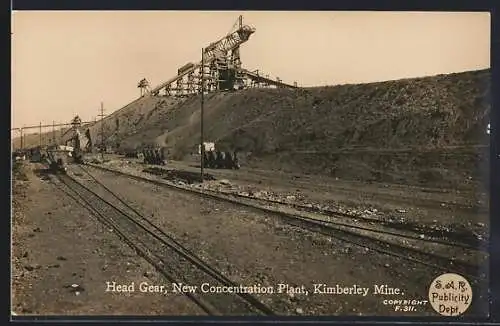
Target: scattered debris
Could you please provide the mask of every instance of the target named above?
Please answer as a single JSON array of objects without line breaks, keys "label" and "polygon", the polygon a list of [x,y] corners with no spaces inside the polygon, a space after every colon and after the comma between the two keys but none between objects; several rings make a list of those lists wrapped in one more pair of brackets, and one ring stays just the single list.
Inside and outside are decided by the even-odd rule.
[{"label": "scattered debris", "polygon": [[218,182],[223,185],[229,185],[227,186],[231,185],[231,182],[230,181],[226,179],[223,179]]},{"label": "scattered debris", "polygon": [[31,265],[25,265],[24,268],[28,271],[33,271],[35,268]]},{"label": "scattered debris", "polygon": [[69,288],[70,290],[70,292],[75,293],[73,294],[78,295],[82,292],[86,290],[80,285],[75,283],[76,284],[66,285],[65,284],[64,288]]}]

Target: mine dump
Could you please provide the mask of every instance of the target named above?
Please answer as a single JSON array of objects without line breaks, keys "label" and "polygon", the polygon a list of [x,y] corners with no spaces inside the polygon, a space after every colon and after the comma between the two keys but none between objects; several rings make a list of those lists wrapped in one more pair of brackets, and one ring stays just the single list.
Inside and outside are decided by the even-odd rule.
[{"label": "mine dump", "polygon": [[[302,81],[282,79],[245,63],[245,46],[267,31],[239,16],[230,32],[205,44],[191,44],[200,58],[188,56],[156,86],[145,77],[137,83],[137,99],[117,110],[102,109],[98,118],[87,121],[85,112],[70,113],[65,123],[52,123],[51,112],[43,112],[50,121],[12,128],[12,313],[17,315],[316,316],[350,315],[393,316],[488,315],[489,176],[490,144],[490,72],[487,68],[371,82],[302,86]],[[72,107],[71,98],[58,94],[59,100]]]}]

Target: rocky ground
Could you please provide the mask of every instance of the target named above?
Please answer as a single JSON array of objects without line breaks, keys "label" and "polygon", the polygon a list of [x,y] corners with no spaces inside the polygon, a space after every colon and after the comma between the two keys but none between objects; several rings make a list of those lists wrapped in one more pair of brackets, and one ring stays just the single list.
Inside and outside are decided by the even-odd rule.
[{"label": "rocky ground", "polygon": [[133,281],[137,283],[145,282],[157,284],[159,276],[149,264],[140,258],[112,232],[104,226],[87,210],[53,185],[46,176],[38,172],[40,165],[27,164],[17,167],[14,175],[12,259],[12,311],[18,315],[122,315],[126,314],[147,315],[175,314],[190,315],[205,314],[183,295],[155,295],[140,293],[126,294],[122,295],[106,292],[107,282]]},{"label": "rocky ground", "polygon": [[[104,172],[90,168],[91,173],[118,195],[148,217],[154,223],[174,236],[191,250],[232,279],[243,284],[257,284],[270,285],[284,283],[299,286],[303,284],[309,289],[313,289],[313,283],[338,284],[388,284],[399,284],[406,289],[404,295],[415,297],[425,296],[427,289],[421,285],[426,279],[439,272],[419,265],[381,254],[327,237],[314,235],[309,232],[287,226],[270,217],[236,206],[223,204],[188,194],[184,194],[157,186]],[[365,297],[347,296],[335,297],[316,294],[308,296],[267,295],[259,297],[268,305],[278,310],[279,314],[301,314],[316,315],[339,314],[376,314],[389,315],[394,314],[381,301],[381,296],[369,295]],[[420,313],[433,313],[426,309],[422,309]]]},{"label": "rocky ground", "polygon": [[[203,183],[203,188],[218,191],[252,197],[302,205],[319,211],[326,210],[336,211],[358,217],[397,223],[402,227],[418,230],[453,232],[459,237],[466,237],[486,241],[489,235],[489,198],[487,192],[439,188],[409,186],[387,183],[364,183],[336,178],[320,177],[296,173],[289,174],[244,167],[239,170],[225,170],[205,169],[205,173],[215,180]],[[140,160],[126,159],[108,154],[105,166],[113,167],[134,173],[146,170],[153,174],[159,174],[162,170],[158,167],[146,167]],[[169,161],[167,166],[161,169],[188,171],[194,174],[200,171],[194,162]],[[176,182],[185,183],[185,179],[179,178]]]},{"label": "rocky ground", "polygon": [[[235,281],[250,285],[255,284],[271,285],[281,283],[312,288],[314,283],[348,286],[357,285],[373,288],[376,283],[402,288],[406,299],[426,299],[429,283],[439,272],[402,260],[284,225],[268,217],[241,208],[201,199],[195,196],[171,191],[149,184],[111,175],[96,170],[91,172],[122,198],[209,263]],[[148,281],[161,282],[147,264],[138,258],[107,229],[98,223],[93,216],[62,193],[41,174],[35,170],[40,167],[32,166],[25,173],[27,181],[17,181],[15,200],[20,202],[15,211],[14,247],[14,311],[20,314],[97,314],[102,313],[189,314],[201,312],[183,296],[161,297],[136,294],[131,296],[111,295],[105,292],[105,282],[114,280],[121,283]],[[354,296],[308,295],[283,294],[272,296],[260,296],[261,300],[269,304],[281,314],[317,315],[340,314],[369,314],[386,315],[397,314],[392,306],[384,304],[384,299],[394,299],[394,296],[367,295],[366,297]],[[434,314],[429,306],[421,306],[414,314]],[[475,286],[478,298],[482,297],[483,284]],[[470,313],[484,312],[484,306],[475,306]]]},{"label": "rocky ground", "polygon": [[[250,89],[232,92],[215,92],[205,96],[204,117],[204,140],[215,143],[219,150],[239,151],[244,166],[290,173],[311,174],[350,180],[463,189],[483,187],[489,178],[489,138],[486,133],[490,109],[490,70],[480,70],[434,76],[351,85],[341,85],[294,90],[286,89]],[[116,149],[140,149],[145,146],[164,146],[168,152],[167,157],[182,161],[197,149],[200,136],[200,96],[194,95],[186,98],[164,97],[143,97],[106,117],[102,129],[99,122],[88,127],[95,144],[103,128],[107,145]],[[39,135],[25,135],[24,146],[35,146],[39,144]],[[42,134],[42,143],[47,144],[52,132]]]},{"label": "rocky ground", "polygon": [[[456,233],[458,239],[473,239],[486,244],[489,231],[489,139],[485,132],[490,110],[490,72],[484,70],[444,75],[358,85],[345,85],[297,90],[257,89],[208,94],[205,104],[205,138],[222,150],[238,150],[241,154],[242,170],[205,170],[214,179],[198,187],[256,198],[278,200],[322,210],[333,210],[364,218],[393,222],[404,227]],[[165,298],[111,296],[103,291],[103,284],[112,277],[120,277],[124,282],[144,280],[151,275],[148,265],[136,258],[119,240],[37,171],[41,167],[31,164],[15,166],[14,200],[14,311],[21,313],[161,313],[199,313],[185,297],[173,297],[164,305]],[[408,297],[426,297],[426,285],[434,275],[428,270],[326,240],[310,238],[308,234],[257,218],[253,213],[230,208],[121,178],[112,178],[102,173],[100,177],[141,211],[155,216],[156,223],[173,232],[189,246],[237,280],[250,282],[285,281],[296,284],[316,282],[360,283],[372,286],[374,282],[385,282],[404,287]],[[199,138],[200,111],[199,96],[184,98],[145,97],[106,117],[103,129],[107,145],[122,150],[152,145],[165,147],[169,162],[166,168],[184,173],[198,173],[196,150]],[[344,313],[390,314],[394,312],[371,295],[359,301],[357,297],[310,297],[306,300],[290,296],[277,305],[284,313],[313,314]],[[103,165],[137,173],[156,171],[137,162],[108,155]],[[39,144],[39,135],[27,135],[24,145]],[[91,136],[95,138],[102,125],[97,123],[89,127]],[[42,141],[49,143],[48,133]],[[180,178],[177,182],[190,183]]]}]

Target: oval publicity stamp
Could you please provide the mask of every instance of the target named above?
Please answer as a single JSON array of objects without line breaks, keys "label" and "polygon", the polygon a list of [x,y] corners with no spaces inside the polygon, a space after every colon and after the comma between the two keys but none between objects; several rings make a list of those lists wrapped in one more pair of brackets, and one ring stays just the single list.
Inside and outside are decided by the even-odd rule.
[{"label": "oval publicity stamp", "polygon": [[463,314],[470,306],[472,299],[472,289],[470,283],[465,278],[460,275],[452,273],[446,273],[435,278],[432,282],[429,288],[429,301],[434,310],[440,314],[446,316],[457,316]]}]

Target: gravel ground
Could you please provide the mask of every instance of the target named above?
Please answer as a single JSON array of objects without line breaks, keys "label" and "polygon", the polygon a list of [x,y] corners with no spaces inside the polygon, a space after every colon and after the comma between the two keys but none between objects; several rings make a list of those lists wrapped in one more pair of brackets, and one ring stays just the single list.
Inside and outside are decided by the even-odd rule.
[{"label": "gravel ground", "polygon": [[[288,315],[326,315],[347,314],[370,315],[435,315],[429,305],[418,306],[415,312],[395,312],[394,307],[383,300],[402,299],[427,300],[429,284],[440,272],[392,257],[282,224],[274,218],[229,204],[216,202],[92,169],[92,173],[113,191],[161,228],[232,280],[245,286],[260,285],[273,287],[275,294],[255,295],[279,314]],[[17,176],[14,186],[13,261],[13,310],[18,314],[105,314],[190,315],[203,313],[186,297],[180,294],[106,293],[106,282],[165,284],[151,266],[141,259],[85,209],[77,204],[39,172],[40,166],[27,164],[23,173]],[[341,295],[314,293],[314,284],[325,284],[331,286],[367,288],[367,295]],[[486,289],[486,284],[473,284],[476,299],[467,313],[482,315],[486,312],[481,289]],[[375,285],[384,285],[401,289],[404,294],[382,295],[373,293]],[[276,293],[280,283],[293,287],[305,287],[307,294],[288,291]]]},{"label": "gravel ground", "polygon": [[[263,190],[297,196],[310,203],[330,205],[334,207],[342,207],[356,211],[362,211],[366,209],[379,208],[381,215],[392,215],[409,218],[425,223],[435,223],[450,224],[457,223],[457,218],[473,224],[488,221],[488,209],[489,201],[486,190],[463,190],[409,186],[398,184],[353,181],[330,177],[285,173],[248,168],[243,168],[239,170],[219,170],[207,169],[206,171],[219,178],[226,178],[239,185],[247,187],[251,190]],[[188,162],[169,162],[169,167],[195,171],[200,171]]]},{"label": "gravel ground", "polygon": [[[486,240],[489,236],[489,198],[485,192],[450,189],[435,189],[395,184],[363,183],[324,177],[320,178],[309,175],[296,174],[292,175],[246,168],[237,171],[206,169],[206,173],[213,175],[218,180],[214,182],[207,182],[203,188],[242,194],[251,194],[255,197],[277,200],[343,212],[357,216],[409,225],[418,228],[462,233],[468,237]],[[125,159],[110,155],[110,160],[103,165],[135,173],[144,170],[145,166],[138,160]],[[199,168],[193,167],[194,163],[173,161],[169,161],[167,168],[171,168],[194,172],[199,172]],[[229,184],[223,185],[219,181],[226,178]]]},{"label": "gravel ground", "polygon": [[40,169],[40,165],[29,165],[24,168],[25,182],[17,177],[14,184],[12,268],[12,311],[19,315],[74,315],[99,314],[112,315],[133,314],[144,315],[173,314],[196,315],[204,313],[183,295],[168,294],[164,295],[138,292],[119,294],[106,292],[107,282],[135,282],[136,289],[142,281],[151,284],[158,284],[159,276],[148,263],[140,258],[112,232],[102,225],[88,210],[77,204],[44,176],[31,171],[30,167]]},{"label": "gravel ground", "polygon": [[[297,286],[303,285],[310,290],[309,295],[264,295],[259,298],[283,314],[303,314],[314,315],[337,314],[367,314],[388,315],[401,314],[383,303],[383,299],[397,299],[401,298],[426,300],[429,284],[440,272],[392,257],[372,252],[366,249],[284,225],[265,215],[251,212],[240,207],[207,200],[201,198],[92,169],[92,173],[108,187],[146,216],[154,223],[176,238],[205,260],[232,279],[245,285],[261,284],[276,286],[281,283]],[[314,284],[350,286],[356,285],[369,288],[371,293],[366,296],[313,294]],[[402,288],[404,296],[387,295],[372,295],[374,286],[382,284]],[[420,306],[414,314],[434,314],[429,306]],[[481,304],[481,295],[478,291],[476,304]]]}]

